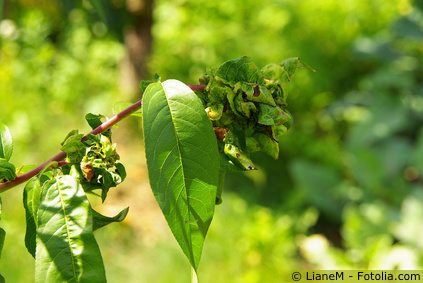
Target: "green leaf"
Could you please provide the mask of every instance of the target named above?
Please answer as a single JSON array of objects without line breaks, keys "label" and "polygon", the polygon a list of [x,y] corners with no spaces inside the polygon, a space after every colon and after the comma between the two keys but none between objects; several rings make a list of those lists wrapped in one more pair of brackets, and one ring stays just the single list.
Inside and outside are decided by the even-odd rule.
[{"label": "green leaf", "polygon": [[107,225],[114,222],[121,222],[124,220],[128,213],[129,209],[129,206],[121,211],[116,215],[113,217],[104,216],[93,209],[91,209],[92,214],[93,218],[93,229],[94,231]]},{"label": "green leaf", "polygon": [[262,78],[256,65],[249,57],[245,56],[238,58],[227,61],[221,65],[218,69],[216,73],[217,76],[229,82],[239,82],[237,81],[245,82],[258,83],[262,81]]},{"label": "green leaf", "polygon": [[4,244],[5,236],[6,234],[5,230],[0,227],[0,257],[1,259],[1,254]]},{"label": "green leaf", "polygon": [[255,133],[254,137],[258,142],[262,151],[270,156],[276,160],[278,158],[279,154],[279,146],[278,142],[267,135],[265,134],[259,133]]},{"label": "green leaf", "polygon": [[7,126],[0,124],[0,158],[2,158],[8,161],[10,160],[13,150],[12,136]]},{"label": "green leaf", "polygon": [[101,125],[102,123],[101,119],[105,118],[106,117],[100,114],[95,114],[89,113],[85,115],[85,119],[92,129],[94,129]]},{"label": "green leaf", "polygon": [[0,158],[0,182],[5,181],[10,181],[15,179],[16,177],[16,171],[15,166],[4,159],[2,158]]},{"label": "green leaf", "polygon": [[85,147],[81,140],[83,136],[83,134],[78,134],[77,130],[75,133],[67,137],[65,141],[64,141],[62,145],[61,150],[67,153],[67,154],[75,152]]},{"label": "green leaf", "polygon": [[59,176],[54,179],[48,181],[43,184],[41,195],[41,201],[37,213],[37,243],[36,256],[35,279],[35,283],[56,282],[106,282],[104,266],[98,246],[93,234],[93,230],[92,217],[89,202],[81,186],[74,177],[68,175],[66,176]]},{"label": "green leaf", "polygon": [[225,144],[224,147],[224,152],[226,156],[228,156],[231,161],[237,166],[243,170],[248,171],[252,170],[256,170],[255,166],[248,156],[243,152],[236,146],[232,144]]},{"label": "green leaf", "polygon": [[140,88],[141,93],[144,93],[146,89],[148,86],[149,85],[156,82],[160,82],[160,76],[156,73],[152,79],[148,80],[143,80],[141,81],[139,86]]},{"label": "green leaf", "polygon": [[213,218],[217,187],[219,182],[219,156],[217,142],[201,101],[189,87],[177,80],[169,80],[162,83],[154,83],[149,85],[143,96],[143,127],[147,162],[151,187],[172,232],[194,269],[197,269],[201,256],[203,244],[210,224]]},{"label": "green leaf", "polygon": [[36,244],[36,233],[37,213],[40,202],[41,189],[41,185],[40,181],[38,177],[35,177],[29,180],[24,189],[23,198],[23,202],[25,210],[26,216],[26,224],[25,245],[29,253],[35,258]]}]

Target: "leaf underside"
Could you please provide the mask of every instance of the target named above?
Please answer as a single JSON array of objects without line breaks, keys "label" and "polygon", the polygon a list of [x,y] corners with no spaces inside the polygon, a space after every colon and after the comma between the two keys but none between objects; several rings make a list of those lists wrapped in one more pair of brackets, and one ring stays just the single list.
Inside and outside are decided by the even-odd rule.
[{"label": "leaf underside", "polygon": [[216,139],[209,121],[200,100],[190,88],[181,82],[174,80],[169,80],[162,83],[158,82],[150,84],[145,91],[142,102],[144,140],[151,187],[172,232],[180,246],[195,270],[197,269],[201,256],[203,244],[210,224],[213,217],[216,197],[216,189],[218,185],[219,157]]},{"label": "leaf underside", "polygon": [[92,217],[89,202],[82,187],[74,177],[68,175],[57,177],[44,183],[42,188],[41,199],[37,213],[37,238],[35,278],[35,283],[58,282],[106,282],[104,267],[99,248],[92,232]]}]

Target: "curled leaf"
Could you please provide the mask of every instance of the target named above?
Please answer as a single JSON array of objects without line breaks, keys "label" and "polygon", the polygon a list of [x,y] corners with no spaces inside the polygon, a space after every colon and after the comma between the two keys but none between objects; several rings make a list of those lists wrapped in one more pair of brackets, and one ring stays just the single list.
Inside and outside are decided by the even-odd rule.
[{"label": "curled leaf", "polygon": [[247,156],[244,152],[243,152],[236,146],[232,144],[225,144],[224,148],[224,152],[230,159],[233,163],[241,167],[242,169],[247,171],[256,169],[255,165],[252,162]]}]

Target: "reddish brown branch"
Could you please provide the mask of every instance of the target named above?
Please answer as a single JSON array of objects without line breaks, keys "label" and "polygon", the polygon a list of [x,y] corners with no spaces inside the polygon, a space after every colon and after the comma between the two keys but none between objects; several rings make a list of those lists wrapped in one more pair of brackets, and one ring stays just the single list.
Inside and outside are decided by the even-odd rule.
[{"label": "reddish brown branch", "polygon": [[206,87],[207,86],[202,84],[194,85],[196,84],[192,85],[194,84],[188,84],[189,87],[194,91],[203,91]]},{"label": "reddish brown branch", "polygon": [[[28,172],[17,177],[11,181],[0,183],[0,193],[1,193],[26,181],[36,175],[48,166],[55,161],[59,162],[59,165],[63,165],[67,163],[63,160],[66,156],[65,152],[60,152],[35,168]],[[141,107],[141,100],[136,102],[130,106],[114,116],[84,136],[81,140],[85,140],[89,134],[97,135],[105,131]],[[201,91],[205,89],[206,85],[187,85],[194,91]]]}]

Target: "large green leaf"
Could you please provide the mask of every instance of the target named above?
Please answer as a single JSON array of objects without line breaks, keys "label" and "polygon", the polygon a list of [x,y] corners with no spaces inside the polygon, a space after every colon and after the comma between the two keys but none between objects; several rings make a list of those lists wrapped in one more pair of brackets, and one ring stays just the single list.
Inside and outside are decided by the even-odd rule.
[{"label": "large green leaf", "polygon": [[37,214],[37,241],[36,256],[35,283],[62,282],[85,282],[89,283],[94,282],[106,282],[105,272],[101,255],[96,241],[93,235],[92,218],[89,202],[82,187],[74,177],[68,175],[57,177],[44,183],[42,187],[41,198]]},{"label": "large green leaf", "polygon": [[7,126],[0,124],[0,158],[2,158],[8,161],[10,160],[13,150],[12,136]]},{"label": "large green leaf", "polygon": [[194,269],[197,269],[200,259],[205,238],[214,213],[219,171],[219,157],[216,139],[213,132],[212,127],[201,102],[188,86],[176,80],[169,80],[162,83],[158,82],[150,84],[145,91],[143,98],[143,125],[147,162],[151,187],[168,223],[175,237]]}]

